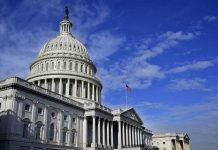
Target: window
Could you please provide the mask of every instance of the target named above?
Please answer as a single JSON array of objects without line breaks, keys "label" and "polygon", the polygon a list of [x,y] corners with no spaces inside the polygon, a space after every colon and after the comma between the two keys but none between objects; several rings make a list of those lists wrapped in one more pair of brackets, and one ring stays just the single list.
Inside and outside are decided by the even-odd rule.
[{"label": "window", "polygon": [[64,65],[63,67],[66,71],[66,62],[64,62]]},{"label": "window", "polygon": [[41,63],[41,71],[43,71],[44,67],[43,63],[42,65]]},{"label": "window", "polygon": [[64,115],[64,121],[68,120],[67,119],[67,115]]},{"label": "window", "polygon": [[75,63],[75,70],[77,73],[78,69],[78,63]]},{"label": "window", "polygon": [[29,137],[28,136],[29,128],[30,123],[29,119],[25,119],[23,122],[23,132],[22,136],[25,138]]},{"label": "window", "polygon": [[52,82],[48,82],[47,84],[48,88],[48,90],[51,90],[52,86]]},{"label": "window", "polygon": [[51,115],[54,119],[55,117],[55,112],[52,112]]},{"label": "window", "polygon": [[30,111],[30,105],[29,104],[25,104],[25,111]]},{"label": "window", "polygon": [[66,83],[63,83],[63,95],[66,95]]},{"label": "window", "polygon": [[81,65],[80,72],[83,72],[83,65]]},{"label": "window", "polygon": [[76,119],[74,118],[72,118],[72,123],[76,123]]},{"label": "window", "polygon": [[70,62],[69,69],[70,70],[72,70],[72,62]]},{"label": "window", "polygon": [[58,93],[59,93],[59,82],[57,81],[55,81],[55,92]]},{"label": "window", "polygon": [[40,122],[39,121],[36,125],[35,132],[35,136],[36,140],[41,140],[41,135],[42,131],[41,133],[42,129],[42,123]]},{"label": "window", "polygon": [[46,64],[46,71],[48,71],[48,68],[49,64],[47,62]]},{"label": "window", "polygon": [[67,130],[66,126],[63,130],[63,143],[66,143],[67,141]]},{"label": "window", "polygon": [[53,122],[50,126],[50,141],[54,141],[54,128],[55,130],[54,126]]},{"label": "window", "polygon": [[52,69],[54,70],[55,69],[54,64],[54,62],[52,62]]},{"label": "window", "polygon": [[43,113],[43,112],[42,108],[38,108],[38,114],[42,115]]},{"label": "window", "polygon": [[58,62],[57,69],[60,69],[60,62]]},{"label": "window", "polygon": [[74,131],[72,131],[72,144],[75,145],[75,138],[76,132]]},{"label": "window", "polygon": [[88,66],[86,66],[85,71],[86,74],[88,71]]},{"label": "window", "polygon": [[70,84],[69,87],[69,94],[71,97],[72,94],[73,84]]}]

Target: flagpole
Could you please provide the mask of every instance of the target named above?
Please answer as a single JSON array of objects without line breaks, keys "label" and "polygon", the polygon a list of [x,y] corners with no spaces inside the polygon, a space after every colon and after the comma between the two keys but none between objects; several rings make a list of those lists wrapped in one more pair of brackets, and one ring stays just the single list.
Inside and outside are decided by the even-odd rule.
[{"label": "flagpole", "polygon": [[127,107],[127,89],[125,89],[125,95],[126,105],[126,109]]}]

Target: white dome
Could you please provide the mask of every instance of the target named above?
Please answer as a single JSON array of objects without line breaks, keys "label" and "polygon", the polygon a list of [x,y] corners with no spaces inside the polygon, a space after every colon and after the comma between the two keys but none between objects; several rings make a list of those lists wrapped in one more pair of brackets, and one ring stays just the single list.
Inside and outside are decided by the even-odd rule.
[{"label": "white dome", "polygon": [[79,41],[70,33],[60,33],[60,35],[59,35],[45,43],[40,52],[37,59],[48,57],[52,55],[57,55],[61,53],[65,55],[67,54],[73,56],[82,58],[87,60],[90,61],[87,50],[86,49],[84,45]]}]

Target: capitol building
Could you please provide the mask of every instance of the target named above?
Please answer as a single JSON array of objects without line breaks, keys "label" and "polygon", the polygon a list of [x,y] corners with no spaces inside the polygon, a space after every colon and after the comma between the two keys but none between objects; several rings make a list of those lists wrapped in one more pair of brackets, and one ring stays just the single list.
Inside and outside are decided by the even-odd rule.
[{"label": "capitol building", "polygon": [[30,73],[25,80],[18,77],[12,77],[0,81],[0,150],[84,150],[88,149],[93,150],[97,149],[102,150],[118,149],[137,150],[151,149],[152,145],[152,132],[145,127],[141,118],[133,108],[127,108],[113,109],[103,106],[101,99],[101,92],[103,87],[100,80],[96,76],[97,68],[90,58],[86,48],[71,32],[72,28],[72,24],[69,19],[69,12],[66,6],[64,18],[60,23],[60,33],[55,37],[47,41],[42,47],[37,57],[30,66]]}]

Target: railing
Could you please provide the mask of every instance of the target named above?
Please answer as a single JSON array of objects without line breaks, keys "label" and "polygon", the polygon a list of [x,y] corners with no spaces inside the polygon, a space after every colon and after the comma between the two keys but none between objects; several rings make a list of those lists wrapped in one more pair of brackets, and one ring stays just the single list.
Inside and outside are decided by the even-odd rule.
[{"label": "railing", "polygon": [[0,81],[0,87],[2,83],[2,85],[9,84],[10,84],[14,83],[22,86],[33,90],[50,96],[58,99],[64,102],[66,102],[79,107],[84,107],[84,105],[82,103],[75,101],[72,99],[68,98],[64,96],[51,91],[38,86],[28,82],[25,80],[17,77],[13,77],[2,81]]}]

